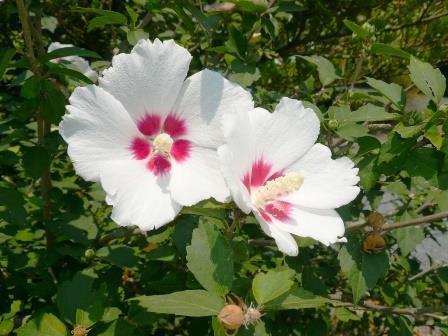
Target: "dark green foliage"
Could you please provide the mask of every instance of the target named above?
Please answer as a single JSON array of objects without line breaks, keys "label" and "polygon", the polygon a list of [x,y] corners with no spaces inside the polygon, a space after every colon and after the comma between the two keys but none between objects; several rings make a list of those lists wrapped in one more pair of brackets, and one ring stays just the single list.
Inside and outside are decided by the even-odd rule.
[{"label": "dark green foliage", "polygon": [[[110,218],[110,209],[98,184],[88,183],[76,175],[67,154],[67,148],[56,129],[75,86],[91,84],[92,80],[63,63],[49,62],[62,56],[84,56],[98,72],[109,66],[114,53],[130,51],[140,38],[174,39],[193,54],[191,74],[208,67],[251,90],[257,105],[272,109],[283,95],[303,100],[317,113],[321,122],[320,142],[330,147],[334,157],[349,156],[359,169],[361,195],[352,203],[337,210],[348,225],[364,220],[371,210],[382,212],[389,224],[448,211],[448,107],[445,100],[448,65],[448,19],[444,1],[415,1],[233,0],[228,2],[157,0],[110,1],[63,0],[27,1],[38,70],[36,74],[28,58],[16,5],[14,0],[7,0],[0,3],[0,336],[67,336],[79,324],[89,329],[88,336],[199,335],[226,335],[216,316],[228,299],[256,306],[265,314],[259,323],[239,330],[237,335],[412,335],[416,327],[426,324],[448,335],[448,325],[442,314],[391,314],[371,307],[440,307],[448,301],[448,271],[444,268],[408,280],[421,271],[413,253],[424,238],[446,230],[446,223],[439,219],[425,225],[404,227],[382,232],[387,247],[378,251],[364,251],[365,232],[348,232],[348,243],[327,248],[308,238],[298,238],[299,256],[292,258],[283,256],[261,230],[253,216],[233,211],[233,205],[207,201],[184,210],[171,224],[145,234],[132,227],[117,227]],[[54,41],[76,45],[46,53],[49,44]],[[237,215],[240,219],[234,233],[228,228]]]}]

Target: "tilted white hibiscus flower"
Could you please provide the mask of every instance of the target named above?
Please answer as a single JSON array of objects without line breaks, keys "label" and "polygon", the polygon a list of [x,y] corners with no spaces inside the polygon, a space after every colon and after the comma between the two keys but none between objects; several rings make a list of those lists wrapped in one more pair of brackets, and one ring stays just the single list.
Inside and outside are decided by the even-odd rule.
[{"label": "tilted white hibiscus flower", "polygon": [[[81,57],[77,56],[67,56],[65,57],[57,58],[52,60],[53,63],[58,63],[65,62],[69,63],[68,66],[74,70],[80,72],[95,83],[98,77],[98,73],[91,68],[89,62],[85,59]],[[64,44],[57,42],[52,42],[48,48],[48,52],[51,52],[55,50],[63,48],[74,47],[74,45],[70,44]]]},{"label": "tilted white hibiscus flower", "polygon": [[353,200],[359,192],[357,170],[351,160],[345,157],[332,161],[330,151],[325,145],[315,144],[319,133],[319,120],[312,110],[303,106],[302,102],[284,97],[272,114],[260,108],[227,116],[223,119],[223,128],[226,144],[218,149],[224,175],[237,205],[246,213],[253,212],[265,233],[275,239],[280,250],[289,255],[298,255],[298,246],[291,233],[298,236],[314,238],[326,245],[339,241],[345,232],[343,221],[334,209]]},{"label": "tilted white hibiscus flower", "polygon": [[190,206],[202,200],[212,197],[219,201],[228,201],[230,194],[220,170],[216,149],[225,142],[220,128],[223,115],[253,108],[253,102],[250,94],[239,86],[228,81],[216,72],[204,70],[193,75],[185,80],[192,57],[187,50],[179,46],[174,41],[140,40],[130,54],[119,54],[112,59],[112,67],[104,71],[98,86],[92,85],[75,89],[69,100],[68,111],[60,125],[60,133],[68,144],[68,152],[78,174],[88,181],[99,181],[107,194],[107,202],[113,206],[112,219],[120,225],[137,225],[143,230],[157,228],[171,221],[183,206]]}]

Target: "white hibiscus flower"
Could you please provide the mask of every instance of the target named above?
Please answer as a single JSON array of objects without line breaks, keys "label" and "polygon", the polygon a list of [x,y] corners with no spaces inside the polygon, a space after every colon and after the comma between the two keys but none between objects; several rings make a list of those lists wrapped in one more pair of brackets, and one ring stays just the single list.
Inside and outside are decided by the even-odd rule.
[{"label": "white hibiscus flower", "polygon": [[319,120],[312,110],[303,106],[302,102],[284,97],[272,114],[260,108],[223,118],[223,127],[226,144],[218,149],[224,175],[236,203],[246,213],[253,212],[260,223],[264,232],[275,240],[280,250],[289,255],[298,255],[298,246],[291,234],[313,238],[327,245],[340,241],[344,233],[343,221],[334,209],[353,200],[359,192],[357,170],[351,160],[345,157],[332,161],[330,151],[325,145],[315,144],[319,133]]},{"label": "white hibiscus flower", "polygon": [[216,72],[205,70],[195,74],[185,80],[191,59],[189,52],[172,41],[140,40],[130,54],[116,55],[112,61],[112,67],[104,71],[98,86],[94,85],[77,88],[70,97],[68,111],[60,125],[60,133],[68,144],[68,152],[78,174],[88,181],[99,181],[107,194],[107,202],[113,206],[112,219],[120,225],[138,225],[143,231],[156,228],[171,221],[183,206],[189,206],[211,197],[223,202],[229,199],[230,193],[221,174],[216,149],[225,142],[220,129],[222,116],[235,111],[253,109],[251,95],[239,86],[228,81]]},{"label": "white hibiscus flower", "polygon": [[[89,62],[85,59],[81,57],[77,56],[67,56],[65,57],[57,58],[50,61],[56,63],[66,62],[69,63],[69,67],[81,73],[90,79],[95,83],[98,77],[98,73],[91,68]],[[52,52],[52,51],[63,48],[74,47],[74,45],[70,44],[62,44],[58,42],[52,42],[48,48],[48,52]]]}]

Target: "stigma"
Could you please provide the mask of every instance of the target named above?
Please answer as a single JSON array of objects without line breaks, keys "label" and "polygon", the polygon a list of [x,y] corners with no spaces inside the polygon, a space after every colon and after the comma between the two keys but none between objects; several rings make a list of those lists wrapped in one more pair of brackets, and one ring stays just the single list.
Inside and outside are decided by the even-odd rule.
[{"label": "stigma", "polygon": [[252,199],[254,204],[257,208],[263,208],[268,202],[273,201],[282,196],[284,196],[299,189],[303,183],[303,176],[299,173],[295,172],[291,172],[284,175],[268,181],[263,185],[257,189],[255,191],[252,195]]},{"label": "stigma", "polygon": [[174,141],[169,134],[165,133],[161,133],[154,138],[153,144],[155,151],[156,151],[164,155],[168,155],[170,153],[172,145],[173,145]]}]

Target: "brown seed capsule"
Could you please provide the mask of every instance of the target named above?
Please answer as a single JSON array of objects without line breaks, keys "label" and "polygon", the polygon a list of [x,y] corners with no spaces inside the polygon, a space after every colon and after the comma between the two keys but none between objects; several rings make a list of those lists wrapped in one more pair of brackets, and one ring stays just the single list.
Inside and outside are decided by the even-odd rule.
[{"label": "brown seed capsule", "polygon": [[90,330],[85,327],[81,325],[76,325],[74,329],[71,332],[72,335],[75,336],[87,336]]},{"label": "brown seed capsule", "polygon": [[384,218],[380,213],[376,212],[371,212],[367,218],[367,224],[371,227],[375,229],[379,229],[383,226],[385,222]]},{"label": "brown seed capsule", "polygon": [[242,308],[240,306],[232,304],[224,306],[218,315],[218,319],[226,329],[231,330],[236,330],[241,327],[244,323],[244,317],[245,315]]},{"label": "brown seed capsule", "polygon": [[363,247],[364,251],[369,252],[378,252],[384,249],[386,243],[384,239],[381,235],[375,234],[371,234],[366,237],[366,238],[363,243]]}]

